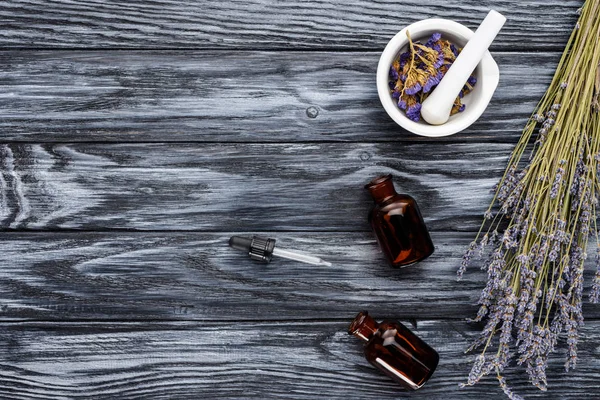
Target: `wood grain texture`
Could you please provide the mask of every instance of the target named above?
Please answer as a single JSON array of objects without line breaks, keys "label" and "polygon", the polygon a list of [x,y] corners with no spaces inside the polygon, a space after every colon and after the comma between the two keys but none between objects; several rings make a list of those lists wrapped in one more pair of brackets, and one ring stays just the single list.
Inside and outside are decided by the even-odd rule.
[{"label": "wood grain texture", "polygon": [[[219,398],[360,399],[408,397],[407,393],[375,371],[362,357],[360,343],[345,333],[348,322],[360,309],[369,309],[375,317],[402,318],[441,353],[441,364],[433,379],[413,397],[434,399],[504,399],[493,378],[466,390],[458,390],[473,357],[462,353],[481,327],[467,325],[463,319],[474,315],[485,275],[474,267],[461,283],[455,280],[456,267],[491,197],[489,191],[500,175],[523,125],[546,87],[582,2],[508,1],[325,1],[131,1],[31,0],[0,2],[0,360],[0,399],[188,399]],[[492,49],[502,71],[501,85],[482,120],[462,134],[436,141],[414,137],[395,126],[380,107],[373,81],[379,52],[401,27],[425,17],[446,17],[475,28],[490,7],[503,12],[510,19]],[[437,247],[434,256],[416,266],[398,271],[387,266],[365,221],[371,202],[361,185],[380,173],[394,173],[400,190],[417,197]],[[506,374],[519,393],[535,399],[598,399],[600,306],[586,304],[578,369],[565,375],[560,354],[551,364],[549,394],[531,388],[520,370]],[[282,246],[320,254],[335,265],[323,268],[279,260],[265,267],[226,247],[230,234],[256,232],[276,237]],[[585,272],[587,293],[593,272],[591,264]]]},{"label": "wood grain texture", "polygon": [[[415,141],[424,139],[400,129],[385,113],[377,95],[375,77],[379,53],[349,52],[251,52],[237,53],[185,51],[76,51],[26,52],[0,51],[0,141],[55,142],[59,141],[162,142],[184,141],[215,142],[382,141]],[[431,141],[516,142],[526,121],[549,84],[560,53],[499,53],[495,56],[501,68],[501,83],[489,107],[478,122],[461,134]]]},{"label": "wood grain texture", "polygon": [[7,1],[0,3],[3,28],[0,32],[0,46],[24,48],[110,48],[224,48],[247,49],[267,48],[274,49],[304,48],[309,49],[382,49],[390,38],[406,25],[424,18],[439,17],[453,19],[475,29],[491,7],[508,16],[508,22],[494,45],[496,49],[561,49],[576,21],[575,11],[581,6],[582,1],[547,2],[542,0],[508,1],[449,0],[444,2],[411,0],[399,2],[391,0],[374,1],[362,0],[333,1],[323,0],[302,1],[296,0],[274,1],[262,0],[218,2],[189,0],[183,1],[99,1],[61,0],[51,1],[34,0],[30,1]]},{"label": "wood grain texture", "polygon": [[[367,363],[363,356],[361,342],[345,333],[354,312],[339,314],[340,322],[263,323],[143,323],[117,323],[109,325],[90,323],[54,323],[0,324],[0,397],[14,399],[65,398],[74,399],[143,399],[256,398],[317,399],[387,399],[408,398],[409,394]],[[473,356],[462,353],[478,332],[463,321],[418,321],[414,331],[440,353],[440,363],[429,383],[409,397],[437,400],[455,399],[472,400],[505,398],[494,379],[490,377],[475,387],[459,390],[458,384],[465,381]],[[548,370],[550,390],[547,394],[532,387],[527,381],[525,373],[513,367],[505,376],[518,392],[530,399],[598,399],[597,379],[600,362],[600,349],[593,344],[599,340],[600,322],[588,323],[583,329],[579,347],[579,361],[575,372],[565,373],[562,365],[563,351],[555,355]]]},{"label": "wood grain texture", "polygon": [[2,168],[0,221],[3,228],[18,229],[76,229],[95,230],[118,229],[154,230],[253,231],[272,230],[299,231],[369,231],[366,217],[373,202],[363,185],[378,175],[390,173],[395,175],[398,189],[416,198],[431,229],[476,230],[492,196],[491,190],[501,175],[513,145],[492,143],[485,146],[474,144],[431,144],[358,144],[352,143],[272,144],[86,144],[42,145],[38,144],[0,145],[0,164]]},{"label": "wood grain texture", "polygon": [[[487,278],[476,261],[460,283],[456,281],[456,272],[464,251],[473,237],[472,233],[434,232],[432,237],[436,247],[434,255],[420,264],[400,270],[388,267],[371,233],[264,233],[277,239],[280,247],[314,253],[333,263],[332,267],[324,268],[278,259],[267,265],[254,263],[245,254],[228,248],[227,242],[232,233],[186,233],[5,233],[1,235],[0,270],[0,320],[34,319],[49,320],[206,320],[212,321],[333,319],[366,308],[379,315],[395,315],[403,318],[464,319],[476,315],[476,303]],[[600,318],[600,305],[586,304],[584,311],[587,318]],[[586,274],[586,294],[592,281],[594,267],[590,264]]]}]

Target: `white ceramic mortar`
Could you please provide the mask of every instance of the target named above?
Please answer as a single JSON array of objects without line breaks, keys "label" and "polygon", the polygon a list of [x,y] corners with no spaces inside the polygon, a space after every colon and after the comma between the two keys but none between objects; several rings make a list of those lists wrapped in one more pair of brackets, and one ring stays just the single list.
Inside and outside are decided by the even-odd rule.
[{"label": "white ceramic mortar", "polygon": [[463,103],[467,106],[462,113],[455,114],[445,123],[441,125],[431,125],[423,121],[415,122],[409,119],[403,110],[399,109],[396,102],[392,97],[388,84],[391,64],[400,54],[408,49],[408,39],[405,32],[409,31],[413,41],[425,41],[435,32],[441,33],[443,38],[460,47],[464,47],[473,35],[473,31],[465,26],[454,21],[443,19],[427,19],[412,24],[402,30],[389,41],[380,58],[377,70],[377,87],[379,97],[384,108],[390,117],[399,125],[409,131],[418,135],[430,137],[441,137],[451,135],[464,130],[476,121],[483,113],[487,107],[499,83],[499,68],[490,53],[486,52],[474,72],[477,82],[473,91],[463,98]]}]

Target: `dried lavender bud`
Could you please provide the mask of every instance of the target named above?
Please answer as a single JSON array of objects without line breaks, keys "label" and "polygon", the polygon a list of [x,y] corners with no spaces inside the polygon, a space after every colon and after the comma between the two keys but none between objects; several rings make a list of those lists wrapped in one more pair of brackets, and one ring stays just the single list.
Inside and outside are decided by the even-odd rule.
[{"label": "dried lavender bud", "polygon": [[417,122],[421,121],[420,120],[421,113],[420,115],[421,107],[421,103],[417,103],[413,105],[412,105],[408,108],[406,113],[407,117],[413,121]]},{"label": "dried lavender bud", "polygon": [[457,278],[458,280],[462,279],[462,277],[467,268],[470,263],[476,247],[477,244],[474,240],[470,245],[468,250],[467,250],[463,256],[462,262],[460,267],[457,273]]},{"label": "dried lavender bud", "polygon": [[596,304],[600,302],[600,270],[598,271],[597,271],[594,277],[592,287],[590,294],[590,302]]},{"label": "dried lavender bud", "polygon": [[416,82],[414,85],[407,87],[405,87],[405,93],[412,96],[413,95],[417,94],[418,92],[422,90],[422,85],[421,87],[420,83]]},{"label": "dried lavender bud", "polygon": [[450,48],[455,57],[458,57],[459,53],[459,51],[457,47],[453,44],[452,45],[451,43]]},{"label": "dried lavender bud", "polygon": [[550,197],[553,199],[557,197],[559,188],[563,180],[563,176],[565,172],[564,168],[560,167],[557,170],[557,171],[553,185],[550,193]]},{"label": "dried lavender bud", "polygon": [[498,379],[500,386],[504,392],[510,400],[524,400],[522,397],[514,393],[508,386],[504,377],[498,375]]}]

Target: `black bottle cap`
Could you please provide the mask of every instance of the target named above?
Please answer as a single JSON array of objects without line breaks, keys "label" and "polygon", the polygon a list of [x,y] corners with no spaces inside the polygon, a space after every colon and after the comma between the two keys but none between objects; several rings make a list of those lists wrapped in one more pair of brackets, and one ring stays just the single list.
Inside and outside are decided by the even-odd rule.
[{"label": "black bottle cap", "polygon": [[247,252],[251,259],[268,263],[271,261],[272,255],[275,245],[275,239],[265,238],[254,236],[251,238],[236,236],[232,236],[229,241],[229,245],[235,249]]}]

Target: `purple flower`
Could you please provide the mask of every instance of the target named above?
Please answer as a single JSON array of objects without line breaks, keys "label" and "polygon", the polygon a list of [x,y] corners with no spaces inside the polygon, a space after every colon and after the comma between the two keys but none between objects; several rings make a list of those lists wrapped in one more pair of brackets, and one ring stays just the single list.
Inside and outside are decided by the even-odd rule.
[{"label": "purple flower", "polygon": [[565,171],[563,167],[558,167],[554,182],[551,188],[550,195],[551,198],[553,199],[557,197],[560,185],[561,185],[563,177]]},{"label": "purple flower", "polygon": [[468,79],[467,83],[471,86],[475,86],[477,82],[477,78],[473,75],[471,75]]},{"label": "purple flower", "polygon": [[445,60],[444,57],[443,53],[440,51],[438,54],[437,60],[433,65],[435,69],[439,69],[444,63]]},{"label": "purple flower", "polygon": [[417,82],[411,87],[409,87],[405,88],[405,93],[412,96],[419,92],[422,88],[422,86]]},{"label": "purple flower", "polygon": [[467,105],[463,104],[459,107],[458,111],[461,112],[463,112],[465,110],[466,106]]},{"label": "purple flower", "polygon": [[399,64],[401,70],[406,64],[410,58],[410,52],[404,52],[406,53],[402,53],[399,58]]},{"label": "purple flower", "polygon": [[[592,287],[590,294],[590,302],[596,304],[600,302],[600,269],[598,269],[594,277]],[[597,255],[596,262],[596,266],[600,265],[598,260],[599,260],[598,256]]]},{"label": "purple flower", "polygon": [[477,245],[476,241],[472,241],[470,244],[468,249],[463,256],[463,257],[460,268],[457,272],[457,280],[461,280],[465,271],[470,263],[476,247]]},{"label": "purple flower", "polygon": [[396,100],[398,100],[400,96],[401,92],[398,90],[394,90],[392,93],[392,98]]},{"label": "purple flower", "polygon": [[441,33],[434,33],[428,40],[425,44],[426,47],[433,48],[433,47],[437,41],[438,42],[441,38]]},{"label": "purple flower", "polygon": [[419,122],[420,120],[421,103],[418,103],[418,102],[413,105],[409,106],[406,112],[407,117],[410,119],[415,122]]},{"label": "purple flower", "polygon": [[390,70],[389,75],[391,79],[395,81],[399,78],[398,72],[393,66],[389,68],[391,69]]},{"label": "purple flower", "polygon": [[430,76],[426,82],[424,87],[423,88],[423,93],[427,93],[431,91],[435,86],[439,84],[443,76],[444,75],[440,73],[442,72],[438,72],[435,76]]},{"label": "purple flower", "polygon": [[397,104],[400,109],[405,110],[407,109],[407,105],[406,101],[400,98]]},{"label": "purple flower", "polygon": [[454,44],[451,44],[450,47],[451,50],[455,56],[456,57],[458,56],[459,52],[457,48]]}]

